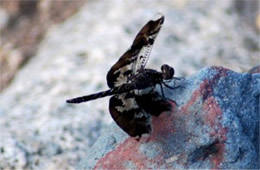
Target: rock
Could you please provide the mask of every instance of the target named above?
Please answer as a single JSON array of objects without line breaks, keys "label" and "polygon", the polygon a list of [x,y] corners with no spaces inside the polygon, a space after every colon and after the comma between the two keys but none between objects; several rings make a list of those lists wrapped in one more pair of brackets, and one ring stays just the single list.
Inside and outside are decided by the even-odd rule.
[{"label": "rock", "polygon": [[171,113],[163,113],[157,118],[153,117],[153,132],[147,139],[142,138],[140,142],[128,136],[118,127],[114,124],[104,131],[101,137],[88,153],[86,158],[82,161],[78,167],[80,169],[149,169],[181,169],[185,168],[198,169],[255,169],[259,168],[259,108],[260,82],[260,76],[259,72],[254,74],[244,73],[237,73],[221,67],[209,67],[202,70],[197,74],[179,81],[172,82],[170,84],[181,85],[185,88],[179,88],[174,90],[164,89],[167,93],[167,97],[175,101],[178,105],[172,104],[173,110]]}]

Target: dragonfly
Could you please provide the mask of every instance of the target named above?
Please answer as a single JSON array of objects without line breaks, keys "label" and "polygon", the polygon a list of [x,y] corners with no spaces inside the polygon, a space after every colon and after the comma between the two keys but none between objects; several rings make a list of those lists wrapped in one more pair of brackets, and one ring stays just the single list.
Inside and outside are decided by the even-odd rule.
[{"label": "dragonfly", "polygon": [[[163,85],[171,89],[176,89],[166,84],[166,82],[174,78],[174,69],[166,64],[162,65],[160,72],[152,69],[144,68],[149,58],[155,40],[164,22],[164,14],[158,13],[149,21],[144,25],[136,36],[131,46],[119,59],[111,68],[108,72],[106,78],[109,89],[101,92],[67,100],[66,103],[80,103],[98,99],[102,97],[111,96],[109,103],[109,110],[112,117],[119,127],[125,131],[129,136],[139,138],[144,134],[150,134],[152,131],[151,116],[159,116],[162,112],[171,110],[171,104],[165,97],[163,91]],[[156,85],[160,85],[162,94],[160,94],[154,90]]]}]

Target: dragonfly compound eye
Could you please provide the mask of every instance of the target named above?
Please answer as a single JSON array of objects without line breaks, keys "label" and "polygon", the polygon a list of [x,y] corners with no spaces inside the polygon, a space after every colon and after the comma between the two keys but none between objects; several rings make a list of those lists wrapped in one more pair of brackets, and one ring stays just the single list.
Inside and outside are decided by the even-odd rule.
[{"label": "dragonfly compound eye", "polygon": [[168,80],[173,78],[174,74],[174,69],[168,65],[166,64],[165,64],[161,66],[162,75],[164,80]]}]

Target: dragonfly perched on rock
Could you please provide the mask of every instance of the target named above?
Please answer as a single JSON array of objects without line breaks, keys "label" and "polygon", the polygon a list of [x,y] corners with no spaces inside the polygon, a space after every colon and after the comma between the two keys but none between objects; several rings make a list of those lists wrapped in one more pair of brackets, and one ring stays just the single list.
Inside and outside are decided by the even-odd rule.
[{"label": "dragonfly perched on rock", "polygon": [[[131,46],[119,59],[111,68],[107,74],[107,84],[110,89],[105,91],[85,96],[75,98],[67,100],[67,103],[80,103],[85,102],[107,96],[113,95],[110,99],[109,106],[109,110],[114,121],[127,133],[131,136],[139,138],[144,134],[148,134],[152,132],[151,119],[151,115],[155,116],[159,116],[162,111],[171,111],[171,103],[165,98],[162,87],[163,85],[170,89],[174,89],[177,87],[171,87],[165,82],[174,78],[174,69],[171,67],[165,64],[161,66],[161,72],[151,69],[146,69],[145,66],[147,62],[155,40],[164,22],[164,16],[158,12],[149,22],[144,25],[136,36]],[[161,91],[161,95],[153,89],[157,86],[155,85],[160,85]]]}]

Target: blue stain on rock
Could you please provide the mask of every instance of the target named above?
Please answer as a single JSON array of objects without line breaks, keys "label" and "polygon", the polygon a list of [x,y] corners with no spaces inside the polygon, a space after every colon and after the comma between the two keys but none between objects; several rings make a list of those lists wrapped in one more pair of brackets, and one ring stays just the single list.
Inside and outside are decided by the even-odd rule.
[{"label": "blue stain on rock", "polygon": [[259,87],[260,74],[253,74],[243,73],[245,74],[238,73],[228,70],[226,76],[220,78],[217,85],[214,89],[214,95],[218,102],[223,113],[222,122],[223,126],[227,128],[228,134],[227,132],[226,150],[227,148],[228,161],[224,167],[229,168],[254,168],[259,167],[259,159],[258,155],[259,151],[259,94],[260,92]]}]

